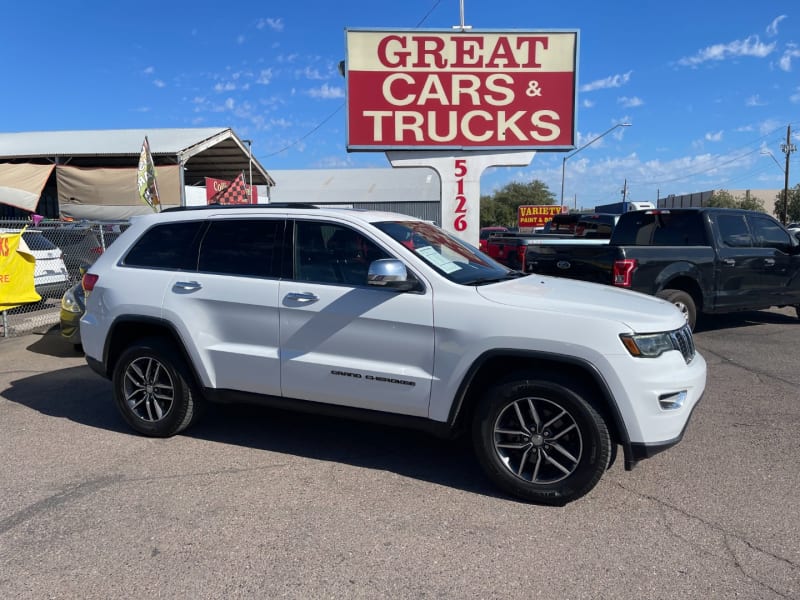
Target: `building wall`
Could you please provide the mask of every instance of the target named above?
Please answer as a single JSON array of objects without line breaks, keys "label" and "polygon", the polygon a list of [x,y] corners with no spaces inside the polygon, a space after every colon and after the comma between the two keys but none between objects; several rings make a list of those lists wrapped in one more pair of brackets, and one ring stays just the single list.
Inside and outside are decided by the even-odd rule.
[{"label": "building wall", "polygon": [[[715,191],[723,191],[721,190],[711,190],[707,191],[678,195],[672,195],[658,199],[657,206],[661,208],[676,208],[698,206],[705,206]],[[774,216],[774,210],[777,196],[783,191],[779,189],[767,190],[761,190],[741,189],[739,190],[725,190],[737,199],[752,198],[760,200],[767,214]]]}]

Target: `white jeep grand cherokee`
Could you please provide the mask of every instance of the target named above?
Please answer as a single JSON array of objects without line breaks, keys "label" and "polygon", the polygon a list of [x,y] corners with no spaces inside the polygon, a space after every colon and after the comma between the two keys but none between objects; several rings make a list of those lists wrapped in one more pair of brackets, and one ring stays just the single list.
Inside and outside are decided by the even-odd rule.
[{"label": "white jeep grand cherokee", "polygon": [[470,432],[478,459],[490,479],[509,494],[538,503],[563,504],[591,491],[622,446],[626,469],[679,441],[706,384],[706,365],[680,312],[672,304],[647,295],[606,286],[520,273],[506,268],[428,222],[399,214],[272,204],[261,207],[207,207],[203,209],[175,209],[137,218],[83,277],[88,299],[80,330],[87,361],[96,372],[112,380],[114,401],[130,427],[147,436],[172,436],[195,421],[205,401],[238,400],[400,424],[448,435]]}]

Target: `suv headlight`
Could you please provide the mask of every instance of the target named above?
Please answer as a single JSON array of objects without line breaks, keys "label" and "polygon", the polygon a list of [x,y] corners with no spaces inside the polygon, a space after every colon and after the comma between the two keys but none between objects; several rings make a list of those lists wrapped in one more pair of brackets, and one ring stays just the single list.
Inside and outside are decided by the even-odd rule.
[{"label": "suv headlight", "polygon": [[675,349],[668,333],[656,333],[654,334],[622,334],[620,337],[627,350],[634,356],[641,357],[655,358],[659,356],[664,352]]},{"label": "suv headlight", "polygon": [[675,350],[681,352],[687,365],[695,357],[695,348],[691,330],[688,324],[676,330],[669,332],[642,334],[621,334],[620,338],[623,344],[632,356],[648,358],[655,358],[668,351]]}]

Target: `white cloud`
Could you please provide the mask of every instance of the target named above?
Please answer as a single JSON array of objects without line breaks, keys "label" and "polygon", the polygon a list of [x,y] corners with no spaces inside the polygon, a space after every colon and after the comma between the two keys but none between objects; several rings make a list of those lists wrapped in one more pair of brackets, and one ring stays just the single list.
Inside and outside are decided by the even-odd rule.
[{"label": "white cloud", "polygon": [[721,129],[719,132],[713,133],[710,132],[705,134],[704,139],[707,141],[717,142],[722,140],[723,135],[723,131]]},{"label": "white cloud", "polygon": [[319,70],[310,66],[304,67],[304,69],[296,71],[296,75],[311,80],[323,80],[327,78],[321,74],[320,74]]},{"label": "white cloud", "polygon": [[227,98],[225,101],[224,105],[227,110],[233,110],[235,106],[235,102],[233,98]]},{"label": "white cloud", "polygon": [[237,44],[240,45],[244,44],[244,43],[246,40],[245,36],[241,34],[237,36],[236,41]]},{"label": "white cloud", "polygon": [[271,68],[261,70],[255,82],[258,84],[266,85],[270,83],[273,75],[273,72]]},{"label": "white cloud", "polygon": [[787,44],[787,48],[779,60],[778,65],[780,69],[786,72],[790,72],[792,68],[791,62],[793,58],[800,58],[800,49],[794,44]]},{"label": "white cloud", "polygon": [[793,103],[800,104],[800,87],[798,87],[795,92],[790,97],[790,101]]},{"label": "white cloud", "polygon": [[334,86],[330,86],[326,83],[318,88],[312,88],[308,93],[311,97],[316,98],[333,99],[344,98],[345,96],[343,88]]},{"label": "white cloud", "polygon": [[219,92],[233,91],[237,89],[235,83],[231,82],[222,82],[214,85],[214,91]]},{"label": "white cloud", "polygon": [[327,156],[329,157],[324,157],[316,161],[315,167],[328,169],[337,168],[344,168],[352,166],[352,160],[347,156],[344,157],[340,156]]},{"label": "white cloud", "polygon": [[778,34],[778,25],[783,19],[787,18],[787,15],[782,15],[777,17],[767,26],[766,31],[769,36],[773,37]]},{"label": "white cloud", "polygon": [[595,102],[592,101],[588,99],[584,99],[582,102],[582,106],[585,108],[591,108],[595,106]]},{"label": "white cloud", "polygon": [[618,98],[618,103],[620,103],[623,107],[628,108],[638,107],[644,104],[643,100],[637,97],[628,97],[625,96]]},{"label": "white cloud", "polygon": [[736,40],[727,44],[716,44],[701,50],[694,56],[681,58],[677,63],[682,66],[696,66],[708,61],[720,61],[732,57],[750,56],[752,57],[763,58],[769,55],[776,47],[776,43],[766,44],[762,43],[757,35],[752,35],[743,40]]},{"label": "white cloud", "polygon": [[147,66],[143,71],[144,74],[146,75],[150,75],[154,73],[155,72],[155,68],[151,66]]},{"label": "white cloud", "polygon": [[284,30],[284,22],[282,18],[262,18],[257,21],[256,26],[258,29],[262,29],[267,28],[280,32]]},{"label": "white cloud", "polygon": [[628,71],[627,73],[610,76],[604,79],[594,81],[580,87],[580,91],[585,92],[601,89],[617,88],[621,87],[629,82],[632,72],[633,71]]},{"label": "white cloud", "polygon": [[166,83],[161,80],[157,79],[153,81],[154,86],[159,87],[157,88],[162,88],[166,87]]},{"label": "white cloud", "polygon": [[765,106],[766,102],[762,101],[759,94],[756,94],[746,99],[745,106],[752,107]]},{"label": "white cloud", "polygon": [[775,119],[769,119],[762,122],[758,124],[759,133],[762,135],[767,135],[773,133],[785,124]]}]

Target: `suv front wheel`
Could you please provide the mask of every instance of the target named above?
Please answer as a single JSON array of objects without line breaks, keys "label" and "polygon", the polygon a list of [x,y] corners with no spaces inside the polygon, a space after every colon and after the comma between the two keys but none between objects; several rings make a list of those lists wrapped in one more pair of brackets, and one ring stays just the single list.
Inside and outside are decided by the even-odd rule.
[{"label": "suv front wheel", "polygon": [[513,496],[538,503],[562,505],[586,494],[596,485],[609,464],[611,457],[611,440],[605,421],[586,399],[587,393],[576,386],[555,376],[543,380],[534,374],[516,374],[490,388],[476,412],[473,428],[473,441],[480,464],[493,482]]},{"label": "suv front wheel", "polygon": [[114,400],[125,421],[137,432],[152,437],[168,437],[176,434],[188,427],[197,416],[200,408],[201,399],[185,364],[179,357],[179,353],[173,345],[159,338],[151,338],[137,341],[124,352],[116,363],[112,379]]}]

